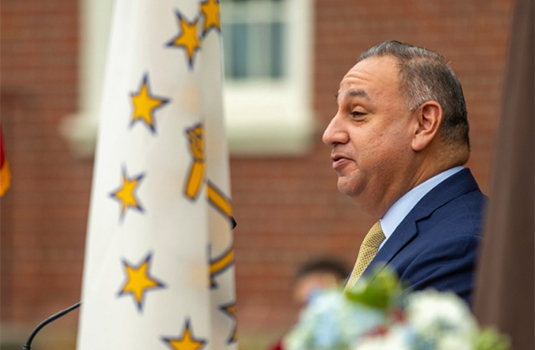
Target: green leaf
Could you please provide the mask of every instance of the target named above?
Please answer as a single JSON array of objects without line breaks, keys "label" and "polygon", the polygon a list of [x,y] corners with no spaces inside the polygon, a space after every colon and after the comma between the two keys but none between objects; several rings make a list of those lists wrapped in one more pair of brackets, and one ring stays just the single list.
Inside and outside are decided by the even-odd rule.
[{"label": "green leaf", "polygon": [[346,297],[350,300],[367,306],[386,310],[396,303],[401,294],[402,289],[398,278],[395,272],[389,268],[381,266],[375,270],[371,277],[362,277],[352,289],[345,292]]},{"label": "green leaf", "polygon": [[494,329],[490,328],[483,328],[480,332],[476,341],[476,350],[509,350],[511,347],[509,338],[506,336],[501,334]]}]

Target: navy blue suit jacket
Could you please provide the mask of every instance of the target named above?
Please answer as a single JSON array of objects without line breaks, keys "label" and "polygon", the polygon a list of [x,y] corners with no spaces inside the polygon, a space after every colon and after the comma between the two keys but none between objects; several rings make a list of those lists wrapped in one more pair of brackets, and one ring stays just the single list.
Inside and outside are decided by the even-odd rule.
[{"label": "navy blue suit jacket", "polygon": [[424,196],[404,219],[385,243],[364,273],[372,271],[375,264],[387,264],[397,272],[401,280],[411,285],[412,289],[417,290],[432,288],[442,291],[453,291],[470,304],[473,285],[473,280],[481,228],[483,212],[486,198],[480,190],[469,169],[464,169],[445,180]]}]

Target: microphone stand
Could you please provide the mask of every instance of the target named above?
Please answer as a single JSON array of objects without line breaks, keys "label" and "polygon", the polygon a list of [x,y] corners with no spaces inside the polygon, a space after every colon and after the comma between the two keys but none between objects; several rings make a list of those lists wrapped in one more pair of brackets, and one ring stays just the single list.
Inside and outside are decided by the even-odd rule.
[{"label": "microphone stand", "polygon": [[70,312],[76,309],[81,306],[81,301],[77,303],[53,315],[49,317],[43,321],[33,330],[25,344],[23,345],[22,350],[31,350],[31,344],[33,340],[36,335],[43,327],[52,322],[60,318]]}]

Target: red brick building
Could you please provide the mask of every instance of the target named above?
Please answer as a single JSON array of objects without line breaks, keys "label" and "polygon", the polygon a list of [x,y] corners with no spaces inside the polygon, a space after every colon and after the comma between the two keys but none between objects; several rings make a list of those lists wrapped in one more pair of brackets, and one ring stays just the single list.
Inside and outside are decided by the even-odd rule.
[{"label": "red brick building", "polygon": [[[304,155],[268,156],[263,155],[233,156],[231,162],[234,213],[239,224],[235,232],[236,276],[239,325],[242,349],[261,349],[290,326],[296,315],[291,299],[292,276],[297,266],[306,259],[320,255],[337,255],[352,264],[363,236],[374,220],[359,211],[351,200],[338,193],[335,174],[330,167],[329,148],[321,143],[321,133],[335,112],[336,105],[333,96],[343,75],[353,64],[361,51],[384,40],[395,39],[427,47],[441,53],[449,59],[463,84],[471,128],[472,155],[469,164],[482,189],[486,193],[499,108],[512,4],[513,0],[431,0],[372,1],[368,0],[317,0],[308,2],[312,8],[311,107],[316,127],[311,147]],[[90,194],[93,159],[80,157],[71,152],[69,142],[58,131],[63,119],[77,111],[79,103],[79,72],[81,44],[80,2],[65,0],[3,0],[1,10],[1,120],[4,134],[6,155],[11,165],[12,187],[1,201],[1,328],[2,346],[15,342],[19,349],[35,323],[80,299],[87,216]],[[42,348],[73,348],[78,315],[72,315],[52,326],[42,336]]]}]

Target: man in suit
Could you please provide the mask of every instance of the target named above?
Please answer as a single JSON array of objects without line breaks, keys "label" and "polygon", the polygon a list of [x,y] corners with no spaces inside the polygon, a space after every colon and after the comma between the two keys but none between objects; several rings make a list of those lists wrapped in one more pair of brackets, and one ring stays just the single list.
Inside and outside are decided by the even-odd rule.
[{"label": "man in suit", "polygon": [[323,141],[332,147],[332,165],[338,176],[338,190],[352,198],[362,209],[380,220],[366,236],[348,283],[350,289],[363,273],[370,273],[374,265],[386,263],[397,272],[401,279],[417,290],[431,287],[436,289],[453,291],[469,303],[472,291],[472,279],[480,235],[481,217],[485,199],[469,170],[463,167],[469,157],[469,145],[467,113],[461,84],[443,56],[432,51],[395,41],[389,41],[368,49],[343,78],[336,96],[338,109],[323,135]]}]

